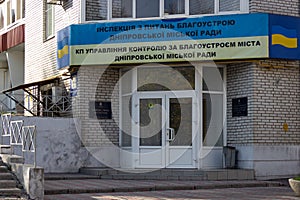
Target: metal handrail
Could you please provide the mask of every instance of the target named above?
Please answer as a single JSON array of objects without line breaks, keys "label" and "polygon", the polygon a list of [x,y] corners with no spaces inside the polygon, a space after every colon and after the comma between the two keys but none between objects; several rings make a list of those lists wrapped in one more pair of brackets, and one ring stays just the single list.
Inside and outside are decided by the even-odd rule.
[{"label": "metal handrail", "polygon": [[11,133],[10,142],[11,145],[22,145],[22,132],[23,122],[24,124],[23,120],[20,120],[16,121],[11,121],[10,124],[10,128],[11,132],[9,133]]},{"label": "metal handrail", "polygon": [[7,114],[3,114],[1,115],[2,127],[2,132],[1,136],[4,137],[10,136],[10,130],[11,114],[9,113]]},{"label": "metal handrail", "polygon": [[54,96],[44,95],[43,97],[43,101],[45,104],[45,108],[42,110],[45,112],[67,112],[71,111],[72,106],[71,102],[71,98],[68,96]]},{"label": "metal handrail", "polygon": [[25,109],[29,112],[34,115],[39,115],[39,113],[42,115],[49,116],[53,116],[63,114],[71,114],[72,110],[72,98],[69,96],[46,95],[41,95],[41,96],[40,100],[38,100],[26,93],[24,93],[24,95],[15,94],[11,95],[12,97],[10,98],[21,99],[22,99],[23,105]]},{"label": "metal handrail", "polygon": [[[11,155],[14,154],[14,146],[21,146],[22,144],[22,134],[23,120],[20,120],[16,121],[11,121],[10,124],[10,143],[11,151]],[[24,158],[24,155],[22,151],[22,158]]]},{"label": "metal handrail", "polygon": [[[10,128],[11,114],[9,113],[7,114],[2,114],[1,117],[1,126],[0,141],[0,145],[3,145],[4,143],[4,139],[2,138],[7,137],[11,136],[10,135]],[[0,153],[2,153],[1,151]]]},{"label": "metal handrail", "polygon": [[[9,144],[10,142],[11,152],[12,155],[13,151],[13,147],[14,145],[18,145],[22,146],[22,158],[25,159],[24,153],[27,152],[34,153],[34,168],[36,168],[36,126],[34,125],[28,126],[24,126],[24,122],[23,120],[19,120],[11,121],[11,114],[2,114],[1,117],[2,125],[2,129],[3,131],[0,136],[1,140],[2,140],[2,137],[6,137],[6,136],[10,137]],[[2,141],[1,142],[0,144],[2,144]]]},{"label": "metal handrail", "polygon": [[34,153],[34,168],[36,168],[36,126],[34,125],[30,126],[23,126],[22,129],[22,152],[29,152]]}]

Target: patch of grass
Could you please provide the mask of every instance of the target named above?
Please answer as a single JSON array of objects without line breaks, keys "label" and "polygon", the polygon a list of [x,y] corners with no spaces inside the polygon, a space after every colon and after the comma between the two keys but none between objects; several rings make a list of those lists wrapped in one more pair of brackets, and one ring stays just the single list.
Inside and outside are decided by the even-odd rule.
[{"label": "patch of grass", "polygon": [[294,180],[300,181],[300,177],[295,177]]}]

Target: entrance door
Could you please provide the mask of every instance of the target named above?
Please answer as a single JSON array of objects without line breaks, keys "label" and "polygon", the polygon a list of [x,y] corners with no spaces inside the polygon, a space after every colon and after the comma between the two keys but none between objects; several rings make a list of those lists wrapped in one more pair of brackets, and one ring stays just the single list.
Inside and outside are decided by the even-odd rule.
[{"label": "entrance door", "polygon": [[195,143],[196,145],[193,118],[195,118],[194,113],[195,98],[191,94],[191,92],[175,93],[162,92],[164,93],[139,94],[138,97],[138,129],[138,163],[136,167],[141,168],[195,168]]}]

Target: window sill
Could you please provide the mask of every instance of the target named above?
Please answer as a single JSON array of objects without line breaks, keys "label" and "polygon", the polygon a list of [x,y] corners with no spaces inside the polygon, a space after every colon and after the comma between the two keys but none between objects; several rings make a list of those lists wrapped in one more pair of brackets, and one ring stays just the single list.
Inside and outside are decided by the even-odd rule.
[{"label": "window sill", "polygon": [[0,34],[3,34],[18,26],[25,24],[25,19],[23,18],[21,19],[20,19],[16,21],[15,22],[8,25],[4,27],[0,30]]},{"label": "window sill", "polygon": [[44,42],[47,42],[53,39],[54,37],[55,39],[55,35],[51,35],[47,37],[44,39]]}]

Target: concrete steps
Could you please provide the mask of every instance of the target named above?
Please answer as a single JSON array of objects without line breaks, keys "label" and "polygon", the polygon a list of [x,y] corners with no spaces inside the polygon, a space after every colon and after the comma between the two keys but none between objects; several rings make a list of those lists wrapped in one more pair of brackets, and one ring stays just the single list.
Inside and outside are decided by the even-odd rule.
[{"label": "concrete steps", "polygon": [[55,173],[47,174],[48,173],[44,174],[44,180],[74,180],[91,179],[97,179],[101,178],[99,176],[89,175],[74,173]]},{"label": "concrete steps", "polygon": [[188,190],[205,189],[228,188],[253,187],[259,187],[282,186],[282,184],[276,182],[258,181],[254,180],[254,172],[251,170],[244,170],[240,169],[230,170],[225,169],[213,170],[180,169],[163,169],[151,171],[150,169],[140,170],[142,169],[124,171],[116,169],[102,168],[82,168],[78,174],[45,174],[45,199],[50,198],[55,198],[51,195],[64,194],[103,193],[116,192],[131,192],[144,191],[167,190]]},{"label": "concrete steps", "polygon": [[18,184],[14,177],[10,172],[8,168],[4,163],[0,157],[0,200],[1,198],[1,197],[10,198],[17,197],[21,197],[22,193],[21,189],[19,187],[18,189]]},{"label": "concrete steps", "polygon": [[0,153],[3,154],[10,154],[11,152],[11,145],[0,145]]},{"label": "concrete steps", "polygon": [[233,180],[254,180],[254,170],[238,169],[224,169],[208,170],[186,169],[161,169],[157,170],[145,169],[123,170],[104,168],[81,168],[79,173],[90,175],[98,176],[102,179],[123,180],[186,180],[213,181],[218,180],[222,181]]},{"label": "concrete steps", "polygon": [[3,172],[5,173],[0,173],[0,180],[13,180],[13,175],[11,173],[7,173]]},{"label": "concrete steps", "polygon": [[6,163],[14,163],[23,164],[24,162],[24,158],[22,158],[22,156],[15,155],[5,154],[1,154],[1,156],[2,160]]},{"label": "concrete steps", "polygon": [[21,195],[21,190],[18,188],[0,188],[0,198],[1,196],[6,197],[20,197]]},{"label": "concrete steps", "polygon": [[115,180],[93,179],[79,179],[77,180],[45,180],[45,199],[50,198],[51,200],[51,195],[61,194],[65,194],[67,195],[72,194],[95,193],[127,192],[150,191],[173,190],[189,190],[206,189],[229,188],[254,187],[275,187],[283,186],[279,183],[274,182],[258,181],[251,180],[241,181],[190,181],[168,180]]}]

